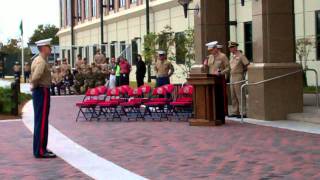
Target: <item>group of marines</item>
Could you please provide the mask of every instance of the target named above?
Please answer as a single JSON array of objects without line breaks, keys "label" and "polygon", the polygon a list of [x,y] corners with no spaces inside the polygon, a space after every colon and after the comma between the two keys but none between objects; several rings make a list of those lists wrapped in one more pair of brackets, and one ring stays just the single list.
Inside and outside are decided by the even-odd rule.
[{"label": "group of marines", "polygon": [[[231,102],[232,100],[232,111],[230,117],[240,117],[240,109],[241,89],[247,68],[250,63],[246,57],[238,48],[239,44],[235,42],[229,41],[227,46],[232,54],[230,61],[229,61],[227,56],[222,51],[223,46],[216,41],[205,44],[208,48],[209,56],[204,62],[204,68],[208,73],[220,76],[224,76],[225,80],[230,78]],[[246,104],[246,99],[247,98],[243,97],[244,104]],[[243,111],[244,116],[246,116],[245,107]]]}]

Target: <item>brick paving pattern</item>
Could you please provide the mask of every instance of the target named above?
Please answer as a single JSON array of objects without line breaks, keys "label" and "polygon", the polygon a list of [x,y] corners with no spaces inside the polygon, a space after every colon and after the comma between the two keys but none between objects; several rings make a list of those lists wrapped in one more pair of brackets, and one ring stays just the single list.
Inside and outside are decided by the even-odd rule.
[{"label": "brick paving pattern", "polygon": [[2,122],[0,125],[0,148],[0,179],[67,179],[91,179],[79,171],[75,169],[59,158],[53,159],[35,159],[32,154],[32,135],[24,125],[23,122]]},{"label": "brick paving pattern", "polygon": [[74,103],[82,99],[79,97],[70,97],[66,98],[52,98],[51,124],[72,139],[97,154],[133,172],[151,179],[179,179],[183,180],[190,179],[320,179],[320,136],[281,129],[232,122],[228,121],[227,125],[219,127],[190,127],[186,122],[113,122],[95,121],[89,122],[81,121],[76,124],[75,119],[77,111]]}]

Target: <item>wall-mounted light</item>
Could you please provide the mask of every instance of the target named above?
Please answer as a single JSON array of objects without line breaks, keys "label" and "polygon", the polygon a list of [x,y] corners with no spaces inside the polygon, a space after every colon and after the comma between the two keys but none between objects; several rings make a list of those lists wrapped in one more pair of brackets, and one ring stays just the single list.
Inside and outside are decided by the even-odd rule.
[{"label": "wall-mounted light", "polygon": [[183,6],[184,10],[184,15],[186,19],[188,15],[187,11],[188,13],[188,10],[192,10],[197,12],[195,13],[199,13],[200,9],[200,8],[197,4],[195,8],[189,8],[189,3],[190,5],[191,0],[178,0],[178,3]]}]

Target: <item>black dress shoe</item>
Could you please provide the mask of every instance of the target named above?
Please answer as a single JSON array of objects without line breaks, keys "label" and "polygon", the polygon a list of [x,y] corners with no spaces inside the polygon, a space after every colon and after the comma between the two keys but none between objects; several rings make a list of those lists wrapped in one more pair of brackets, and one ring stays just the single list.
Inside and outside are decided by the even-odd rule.
[{"label": "black dress shoe", "polygon": [[233,114],[228,116],[229,117],[234,118],[232,117],[237,117],[238,115]]},{"label": "black dress shoe", "polygon": [[36,156],[34,157],[38,158],[56,158],[56,155],[53,153],[49,153],[47,152],[42,155]]},{"label": "black dress shoe", "polygon": [[[241,118],[241,115],[237,115],[237,118]],[[247,116],[245,115],[243,115],[243,118],[247,118]]]},{"label": "black dress shoe", "polygon": [[50,154],[54,154],[52,151],[48,150],[45,151],[45,152]]}]

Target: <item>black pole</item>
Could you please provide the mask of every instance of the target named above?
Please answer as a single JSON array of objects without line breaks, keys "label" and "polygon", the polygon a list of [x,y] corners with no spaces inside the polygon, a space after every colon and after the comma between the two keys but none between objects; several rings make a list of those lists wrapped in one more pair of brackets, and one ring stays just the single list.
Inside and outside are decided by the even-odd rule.
[{"label": "black pole", "polygon": [[[230,15],[229,4],[229,0],[226,0],[225,3],[226,3],[225,6],[226,7],[225,10],[225,19],[226,25],[225,23],[226,35],[226,42],[227,44],[229,40],[230,42],[230,23],[229,25],[230,19]],[[226,53],[228,56],[229,58],[230,54],[229,47],[228,49],[226,45],[225,47],[226,51]]]},{"label": "black pole", "polygon": [[149,0],[146,0],[146,31],[148,35],[150,32],[150,14],[149,10],[150,10],[149,4]]},{"label": "black pole", "polygon": [[[146,34],[148,35],[150,32],[150,14],[149,10],[150,10],[149,4],[149,0],[146,0]],[[148,61],[148,66],[147,64],[148,71],[147,69],[148,80],[149,84],[151,81],[151,67],[150,63],[151,63],[149,59]]]},{"label": "black pole", "polygon": [[71,21],[71,56],[70,63],[73,68],[74,65],[74,46],[73,48],[74,44],[74,18],[75,20],[74,15],[74,0],[71,0],[71,14],[70,12],[71,19],[70,17]]},{"label": "black pole", "polygon": [[103,0],[100,0],[100,26],[101,40],[101,45],[105,44],[104,43],[104,24],[103,22],[104,20],[103,7],[104,9]]}]

